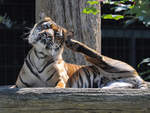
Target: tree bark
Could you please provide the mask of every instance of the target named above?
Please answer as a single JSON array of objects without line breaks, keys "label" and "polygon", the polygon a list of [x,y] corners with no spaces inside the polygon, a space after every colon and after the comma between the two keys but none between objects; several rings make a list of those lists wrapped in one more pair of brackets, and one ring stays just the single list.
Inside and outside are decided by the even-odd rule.
[{"label": "tree bark", "polygon": [[[100,53],[101,39],[100,18],[100,14],[94,15],[91,14],[87,15],[82,13],[83,8],[87,7],[86,0],[36,0],[36,19],[38,22],[39,18],[39,15],[44,12],[46,16],[50,16],[55,22],[61,26],[65,27],[66,29],[74,32],[74,39],[80,41],[84,43],[90,47],[94,49],[97,49]],[[85,61],[83,57],[79,53],[75,53],[65,48],[64,54],[63,54],[65,61],[72,63],[81,64],[85,64]],[[94,7],[97,7],[99,10],[100,6],[98,5]],[[96,46],[97,44],[97,48]]]}]

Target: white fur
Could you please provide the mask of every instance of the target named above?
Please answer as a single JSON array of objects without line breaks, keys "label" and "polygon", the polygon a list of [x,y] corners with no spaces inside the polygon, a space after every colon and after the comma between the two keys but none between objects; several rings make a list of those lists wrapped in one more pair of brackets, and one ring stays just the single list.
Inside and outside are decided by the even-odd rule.
[{"label": "white fur", "polygon": [[119,88],[132,88],[134,86],[130,83],[123,82],[119,81],[121,82],[117,81],[119,82],[111,82],[106,86],[102,87],[102,89],[106,89]]}]

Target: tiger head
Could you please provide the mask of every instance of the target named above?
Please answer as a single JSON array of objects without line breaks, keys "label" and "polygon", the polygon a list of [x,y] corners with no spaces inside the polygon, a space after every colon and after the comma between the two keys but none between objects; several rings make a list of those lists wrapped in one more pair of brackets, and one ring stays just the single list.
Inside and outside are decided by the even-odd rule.
[{"label": "tiger head", "polygon": [[68,32],[65,28],[58,26],[55,22],[50,19],[52,18],[46,17],[45,19],[34,25],[34,26],[30,32],[28,40],[28,42],[34,46],[36,50],[43,53],[48,56],[56,57],[60,54],[62,54],[64,46],[65,40],[67,36]]}]

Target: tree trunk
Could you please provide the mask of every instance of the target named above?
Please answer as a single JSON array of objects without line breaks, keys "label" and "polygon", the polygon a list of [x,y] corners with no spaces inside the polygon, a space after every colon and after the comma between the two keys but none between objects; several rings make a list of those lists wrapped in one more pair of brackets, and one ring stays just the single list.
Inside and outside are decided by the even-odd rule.
[{"label": "tree trunk", "polygon": [[[39,15],[44,12],[46,16],[50,16],[55,22],[61,26],[62,26],[68,30],[73,31],[74,33],[74,39],[80,41],[84,43],[90,47],[99,51],[100,52],[101,43],[100,20],[100,14],[94,15],[91,14],[87,15],[82,13],[83,8],[84,8],[87,6],[86,1],[88,0],[43,0],[37,0],[36,3],[36,20],[38,21],[40,16]],[[72,63],[81,64],[85,64],[85,60],[84,60],[83,56],[78,53],[75,53],[65,48],[65,50],[63,56],[65,60],[66,61]],[[98,5],[94,7],[101,8]],[[96,46],[97,44],[97,48]]]},{"label": "tree trunk", "polygon": [[98,88],[61,88],[63,89],[55,88],[23,88],[19,89],[17,88],[11,89],[8,87],[0,87],[0,113],[150,113],[150,89],[141,90],[137,89],[112,89],[106,90]]}]

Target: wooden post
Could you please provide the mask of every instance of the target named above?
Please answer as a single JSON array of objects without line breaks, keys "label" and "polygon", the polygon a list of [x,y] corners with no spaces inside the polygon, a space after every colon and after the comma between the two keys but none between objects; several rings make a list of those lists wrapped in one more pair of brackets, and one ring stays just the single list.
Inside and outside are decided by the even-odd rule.
[{"label": "wooden post", "polygon": [[150,113],[150,89],[144,90],[128,89],[126,89],[103,90],[98,88],[92,89],[85,88],[77,89],[73,89],[67,88],[69,89],[48,88],[30,88],[14,89],[10,89],[7,87],[0,87],[0,113],[78,113],[130,113]]}]

